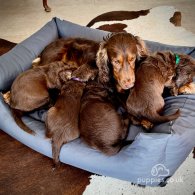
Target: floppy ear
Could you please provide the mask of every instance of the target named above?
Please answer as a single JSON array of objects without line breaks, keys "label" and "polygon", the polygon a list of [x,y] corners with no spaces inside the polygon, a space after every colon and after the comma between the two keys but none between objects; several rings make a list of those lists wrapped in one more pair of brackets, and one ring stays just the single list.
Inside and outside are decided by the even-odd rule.
[{"label": "floppy ear", "polygon": [[135,36],[136,41],[137,51],[139,57],[144,57],[148,55],[149,53],[149,52],[146,46],[144,41],[138,36]]},{"label": "floppy ear", "polygon": [[110,71],[108,65],[108,59],[107,50],[105,46],[106,44],[106,42],[101,42],[103,43],[100,43],[99,49],[96,56],[96,62],[99,72],[98,71],[99,80],[101,83],[105,83],[109,82],[110,78],[109,79]]}]

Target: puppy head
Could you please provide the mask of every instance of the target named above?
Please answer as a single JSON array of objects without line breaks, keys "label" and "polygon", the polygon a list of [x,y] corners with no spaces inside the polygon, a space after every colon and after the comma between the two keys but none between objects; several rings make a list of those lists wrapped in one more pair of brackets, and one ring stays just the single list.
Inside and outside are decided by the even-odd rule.
[{"label": "puppy head", "polygon": [[195,60],[191,57],[188,55],[182,54],[177,55],[179,56],[179,61],[176,68],[176,84],[178,88],[183,86],[184,85],[188,84],[186,83],[191,83],[193,80],[194,75],[195,77]]},{"label": "puppy head", "polygon": [[125,90],[130,88],[133,87],[135,80],[135,63],[137,56],[141,57],[147,55],[148,52],[146,47],[144,43],[140,38],[136,36],[136,37],[128,33],[118,33],[116,34],[112,34],[101,43],[99,49],[97,53],[97,60],[96,62],[99,69],[99,78],[100,82],[105,83],[109,82],[112,77],[113,77],[116,83],[116,86],[118,90],[123,89]]}]

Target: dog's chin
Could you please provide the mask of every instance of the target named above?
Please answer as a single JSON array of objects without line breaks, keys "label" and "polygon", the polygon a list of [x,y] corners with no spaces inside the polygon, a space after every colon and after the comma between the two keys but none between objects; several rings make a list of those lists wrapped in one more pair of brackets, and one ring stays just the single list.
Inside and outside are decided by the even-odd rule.
[{"label": "dog's chin", "polygon": [[123,90],[127,90],[133,87],[134,85],[134,83],[126,85],[120,85],[120,86]]},{"label": "dog's chin", "polygon": [[118,83],[117,87],[117,91],[120,92],[125,91],[123,90],[127,90],[133,87],[134,85],[134,83],[127,85],[122,85]]}]

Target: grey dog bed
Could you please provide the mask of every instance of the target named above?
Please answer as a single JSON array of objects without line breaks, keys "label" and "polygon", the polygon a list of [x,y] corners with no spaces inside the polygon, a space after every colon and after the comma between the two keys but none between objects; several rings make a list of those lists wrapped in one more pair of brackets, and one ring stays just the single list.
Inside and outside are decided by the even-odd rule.
[{"label": "grey dog bed", "polygon": [[[144,133],[141,128],[132,125],[127,139],[135,139],[132,145],[124,147],[117,155],[109,157],[89,147],[79,139],[78,139],[63,146],[60,155],[60,161],[67,164],[98,174],[113,177],[131,182],[136,184],[154,186],[162,186],[166,184],[166,180],[172,176],[189,154],[195,145],[195,95],[181,95],[179,96],[166,98],[165,114],[173,113],[176,109],[180,108],[181,112],[181,116],[176,120],[172,122],[159,125],[154,128],[153,133]],[[67,21],[61,20],[57,18],[53,19],[31,36],[16,46],[9,52],[0,57],[0,92],[8,89],[18,74],[30,68],[32,62],[49,43],[60,37],[81,37],[90,39],[100,41],[108,34],[105,32],[77,25]],[[36,135],[31,135],[25,132],[17,126],[10,112],[8,105],[4,103],[1,93],[0,96],[0,129],[29,147],[49,157],[52,157],[51,144],[51,140],[45,137],[45,133],[44,118],[45,112],[41,111],[34,113],[30,116],[23,117],[26,124],[36,131]],[[185,53],[195,57],[195,47],[170,46],[154,42],[146,41],[147,45],[151,51],[164,50],[171,50],[174,52]]]}]

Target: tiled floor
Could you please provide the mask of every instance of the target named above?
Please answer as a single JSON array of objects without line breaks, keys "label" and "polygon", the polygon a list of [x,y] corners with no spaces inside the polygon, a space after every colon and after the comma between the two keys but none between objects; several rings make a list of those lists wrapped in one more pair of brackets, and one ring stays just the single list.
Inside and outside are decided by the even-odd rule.
[{"label": "tiled floor", "polygon": [[171,5],[182,12],[182,26],[188,30],[195,33],[195,25],[194,21],[195,17],[195,0],[130,0],[114,0],[110,1],[104,0],[74,0],[70,1],[60,0],[48,0],[48,3],[52,10],[50,13],[44,11],[41,0],[6,0],[0,0],[0,37],[12,41],[19,42],[26,38],[37,30],[41,27],[53,17],[58,17],[81,25],[85,25],[93,18],[105,12],[119,10],[133,11],[152,8],[161,5]]}]

